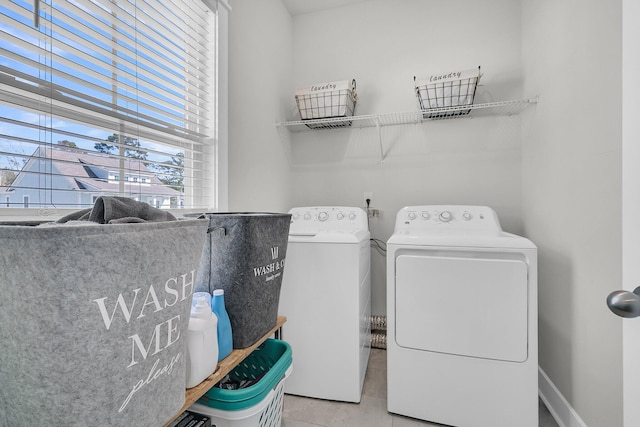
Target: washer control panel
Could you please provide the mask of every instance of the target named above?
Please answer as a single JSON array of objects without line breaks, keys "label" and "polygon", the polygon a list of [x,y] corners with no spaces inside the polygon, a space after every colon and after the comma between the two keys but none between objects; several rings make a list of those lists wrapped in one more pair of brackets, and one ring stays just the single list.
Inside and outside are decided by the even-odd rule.
[{"label": "washer control panel", "polygon": [[353,232],[361,229],[368,230],[367,219],[366,213],[363,209],[355,207],[298,207],[290,210],[291,218],[291,222],[290,233],[330,231],[336,231]]},{"label": "washer control panel", "polygon": [[473,230],[490,232],[501,231],[501,227],[496,212],[489,207],[483,206],[451,205],[425,205],[423,206],[411,206],[405,207],[398,212],[396,219],[396,231],[403,230],[408,231],[429,230],[433,231],[438,230],[462,230],[471,231]]}]

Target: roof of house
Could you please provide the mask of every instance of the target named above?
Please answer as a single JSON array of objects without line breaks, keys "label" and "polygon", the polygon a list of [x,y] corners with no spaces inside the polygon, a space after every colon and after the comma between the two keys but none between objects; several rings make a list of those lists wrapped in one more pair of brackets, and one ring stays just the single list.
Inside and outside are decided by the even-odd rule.
[{"label": "roof of house", "polygon": [[[20,175],[30,173],[37,160],[44,158],[51,159],[53,168],[57,170],[56,174],[63,175],[72,189],[83,191],[88,191],[117,193],[119,188],[119,182],[112,180],[108,180],[108,172],[120,175],[120,157],[106,154],[100,155],[67,147],[63,148],[47,149],[39,147],[17,176],[12,186],[3,188],[7,190],[13,187],[19,187]],[[124,158],[124,173],[131,176],[148,178],[151,182],[143,184],[142,182],[124,181],[126,191],[141,194],[163,196],[180,196],[182,193],[164,184],[140,159],[130,158]]]}]

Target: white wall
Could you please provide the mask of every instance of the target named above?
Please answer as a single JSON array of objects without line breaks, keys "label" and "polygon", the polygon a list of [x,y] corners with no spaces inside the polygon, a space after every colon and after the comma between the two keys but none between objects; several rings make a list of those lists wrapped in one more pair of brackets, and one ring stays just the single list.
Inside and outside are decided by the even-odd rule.
[{"label": "white wall", "polygon": [[288,96],[292,72],[292,19],[280,0],[241,0],[231,2],[232,10],[229,15],[229,211],[263,211],[286,212],[290,208],[291,182],[287,157],[274,123],[288,113]]},{"label": "white wall", "polygon": [[[293,97],[295,87],[313,83],[356,78],[359,101],[355,113],[362,114],[415,111],[417,107],[412,78],[452,70],[474,68],[480,65],[484,74],[476,99],[477,103],[521,98],[520,2],[511,0],[495,0],[479,2],[470,0],[441,2],[416,0],[390,1],[373,0],[337,9],[297,16],[293,20],[293,78],[288,89],[290,96],[290,116],[281,119],[299,119]],[[505,229],[521,233],[521,130],[519,117],[493,117],[431,122],[424,124],[383,128],[385,163],[381,161],[376,128],[346,130],[316,131],[293,135],[291,142],[291,164],[293,183],[292,205],[301,206],[324,205],[363,206],[363,192],[373,192],[372,206],[382,210],[382,217],[371,221],[372,236],[386,241],[393,231],[395,215],[402,206],[425,204],[475,204],[492,206],[497,210]],[[385,257],[372,249],[373,313],[386,314]]]},{"label": "white wall", "polygon": [[[621,322],[606,310],[605,296],[620,285],[621,143],[620,119],[621,1],[533,0],[369,1],[340,9],[289,17],[278,0],[235,0],[230,18],[230,210],[283,210],[302,205],[360,205],[364,192],[373,192],[373,206],[383,211],[382,219],[372,220],[372,236],[385,240],[392,234],[395,214],[403,205],[449,203],[492,205],[496,209],[506,230],[530,237],[539,247],[540,366],[588,426],[622,426]],[[412,76],[481,65],[484,73],[477,102],[494,101],[540,95],[540,103],[518,116],[451,120],[383,129],[385,163],[380,162],[376,128],[308,132],[287,140],[274,128],[274,121],[297,119],[293,95],[294,87],[316,82],[355,78],[358,83],[358,114],[416,110]],[[374,313],[385,313],[385,268],[383,255],[372,251]],[[290,149],[288,163],[282,159]]]},{"label": "white wall", "polygon": [[588,426],[622,426],[621,354],[621,322],[607,310],[605,299],[608,293],[621,287],[621,1],[523,0],[522,5],[524,90],[528,93],[540,93],[540,101],[534,110],[523,115],[523,213],[526,234],[539,246],[539,365]]}]

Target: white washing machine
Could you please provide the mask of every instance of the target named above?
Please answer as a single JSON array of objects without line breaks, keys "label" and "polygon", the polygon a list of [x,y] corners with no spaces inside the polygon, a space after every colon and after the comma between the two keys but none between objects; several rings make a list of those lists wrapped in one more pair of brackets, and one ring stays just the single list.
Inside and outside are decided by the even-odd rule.
[{"label": "white washing machine", "polygon": [[536,246],[525,238],[503,232],[496,214],[491,208],[478,206],[414,206],[401,209],[397,215],[394,233],[387,242],[387,309],[388,411],[424,420],[459,427],[538,427],[537,251]]},{"label": "white washing machine", "polygon": [[291,345],[295,369],[285,383],[285,393],[330,400],[360,402],[370,349],[370,235],[364,210],[352,207],[301,207],[290,210],[292,217],[288,243],[286,265],[283,276],[278,312],[287,317],[287,321],[283,328],[283,339]]}]

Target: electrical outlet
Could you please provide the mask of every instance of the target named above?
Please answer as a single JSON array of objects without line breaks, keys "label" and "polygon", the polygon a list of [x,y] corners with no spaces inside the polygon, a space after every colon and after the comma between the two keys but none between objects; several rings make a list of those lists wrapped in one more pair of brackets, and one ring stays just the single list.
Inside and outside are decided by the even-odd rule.
[{"label": "electrical outlet", "polygon": [[[365,207],[365,209],[368,205],[369,207],[373,206],[373,202],[372,201],[373,197],[373,193],[371,192],[364,192],[363,203],[363,207]],[[369,204],[367,204],[367,200],[369,200]]]}]

